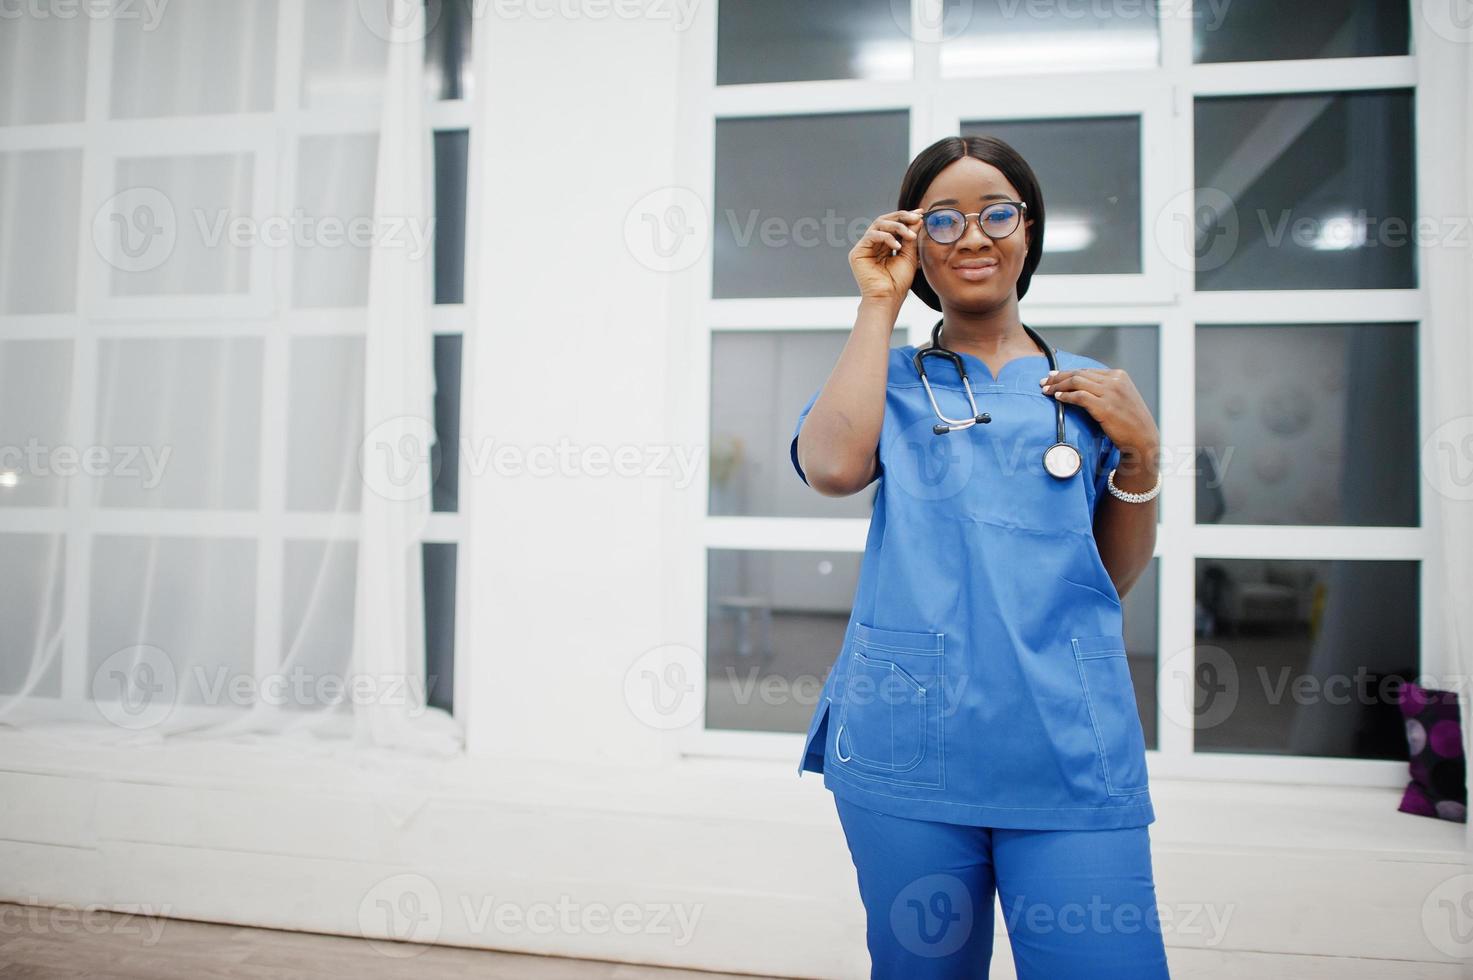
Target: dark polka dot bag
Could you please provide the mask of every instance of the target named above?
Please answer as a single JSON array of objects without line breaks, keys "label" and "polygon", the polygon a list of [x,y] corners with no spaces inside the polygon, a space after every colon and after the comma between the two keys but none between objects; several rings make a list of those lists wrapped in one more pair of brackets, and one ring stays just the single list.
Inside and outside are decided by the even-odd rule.
[{"label": "dark polka dot bag", "polygon": [[1401,709],[1405,724],[1411,778],[1398,809],[1404,812],[1466,823],[1466,768],[1458,698],[1456,692],[1425,689],[1409,681],[1401,686]]}]

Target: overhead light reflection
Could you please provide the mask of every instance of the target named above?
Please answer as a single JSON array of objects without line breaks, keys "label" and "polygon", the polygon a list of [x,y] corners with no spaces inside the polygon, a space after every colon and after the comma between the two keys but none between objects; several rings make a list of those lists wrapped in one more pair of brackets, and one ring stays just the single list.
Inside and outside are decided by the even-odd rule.
[{"label": "overhead light reflection", "polygon": [[1364,217],[1356,217],[1349,215],[1334,215],[1323,220],[1312,243],[1313,249],[1331,251],[1365,247],[1367,240],[1367,223]]},{"label": "overhead light reflection", "polygon": [[986,36],[968,36],[945,42],[941,56],[943,74],[950,76],[969,76],[1041,72],[1152,67],[1158,64],[1159,40],[1153,23],[1150,31],[1076,32],[1055,32],[1034,36],[998,31]]},{"label": "overhead light reflection", "polygon": [[872,80],[908,80],[912,74],[912,45],[908,42],[864,41],[859,43],[850,60],[850,74],[856,78]]},{"label": "overhead light reflection", "polygon": [[1096,237],[1093,225],[1088,219],[1075,217],[1058,217],[1050,213],[1045,220],[1044,253],[1065,253],[1082,251],[1095,243]]}]

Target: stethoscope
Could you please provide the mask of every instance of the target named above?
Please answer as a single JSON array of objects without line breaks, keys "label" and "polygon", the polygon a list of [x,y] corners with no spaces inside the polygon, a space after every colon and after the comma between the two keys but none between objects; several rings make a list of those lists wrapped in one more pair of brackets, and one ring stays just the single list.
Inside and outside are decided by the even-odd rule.
[{"label": "stethoscope", "polygon": [[[939,338],[944,318],[933,327],[930,347],[918,349],[913,357],[914,366],[924,386],[934,411],[941,422],[933,425],[933,432],[938,435],[992,421],[989,413],[979,412],[962,358],[959,354],[941,346]],[[972,418],[952,420],[943,414],[936,400],[925,371],[923,360],[928,355],[941,356],[954,366],[962,381],[972,412]],[[1044,450],[1043,459],[1044,469],[1056,478],[1067,479],[1079,471],[1082,460],[1079,450],[1066,441],[1064,403],[1054,398],[1056,413],[1056,443]],[[1044,352],[1051,371],[1058,370],[1054,350],[1038,333],[1025,324],[1021,324],[1026,333]]]}]

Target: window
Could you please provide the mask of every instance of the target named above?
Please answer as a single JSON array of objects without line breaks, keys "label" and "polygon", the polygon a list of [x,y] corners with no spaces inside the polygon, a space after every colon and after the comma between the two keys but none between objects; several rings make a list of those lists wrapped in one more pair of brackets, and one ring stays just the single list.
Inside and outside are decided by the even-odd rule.
[{"label": "window", "polygon": [[1044,245],[1046,258],[1039,266],[1053,274],[1142,273],[1141,124],[1138,116],[1063,119],[964,121],[961,135],[992,135],[1012,145],[1029,162],[1045,192],[1047,219]]},{"label": "window", "polygon": [[903,111],[779,117],[721,118],[716,121],[714,297],[842,296],[853,282],[846,256],[854,241],[849,236],[856,225],[862,231],[878,212],[895,208],[894,172],[907,164],[908,122]]},{"label": "window", "polygon": [[1219,4],[1198,3],[1193,6],[1193,60],[1198,63],[1267,61],[1271,60],[1405,55],[1409,53],[1409,4],[1382,0],[1319,0],[1315,3],[1291,6],[1269,0],[1235,0]]},{"label": "window", "polygon": [[718,5],[717,85],[828,79],[903,79],[911,77],[912,47],[909,36],[909,0],[784,0],[745,0],[739,3],[726,3]]},{"label": "window", "polygon": [[[908,160],[944,134],[992,133],[1015,145],[1038,173],[1049,208],[1044,257],[1021,309],[1024,321],[1060,347],[1126,370],[1157,419],[1166,453],[1156,556],[1124,600],[1127,647],[1154,772],[1384,783],[1393,779],[1386,711],[1337,702],[1341,690],[1415,672],[1421,663],[1422,563],[1426,556],[1415,454],[1428,424],[1418,416],[1423,290],[1418,274],[1416,80],[1405,5],[1342,0],[1286,16],[1282,3],[1197,4],[1194,17],[1157,18],[1155,5],[892,5],[905,39],[903,54],[874,10],[843,25],[813,4],[762,19],[758,4],[722,3],[713,38],[691,38],[697,58],[715,55],[709,91],[694,96],[711,123],[711,149],[679,183],[708,190],[713,223],[709,293],[691,299],[708,346],[710,443],[704,534],[680,574],[706,574],[707,731],[688,750],[796,759],[796,744],[757,736],[804,731],[812,709],[760,700],[761,678],[796,699],[833,661],[849,610],[875,487],[845,499],[824,498],[799,484],[785,456],[798,408],[827,377],[852,325],[857,297],[846,253],[874,215],[893,208]],[[900,314],[893,344],[922,342],[938,315],[910,296]],[[832,214],[842,234],[805,249],[779,233]],[[867,44],[887,45],[884,63],[854,55]],[[1237,684],[1225,717],[1221,683]]]},{"label": "window", "polygon": [[1417,284],[1415,248],[1411,247],[1416,207],[1412,91],[1401,89],[1263,96],[1202,97],[1196,101],[1197,283],[1198,290],[1414,288]]},{"label": "window", "polygon": [[[175,0],[162,17],[12,16],[0,32],[0,93],[0,119],[0,446],[167,446],[169,461],[151,485],[112,470],[86,478],[0,463],[0,541],[9,560],[0,578],[0,622],[14,643],[0,659],[0,693],[20,690],[32,662],[50,659],[35,694],[63,714],[88,711],[88,675],[138,636],[188,653],[194,664],[249,676],[276,667],[288,654],[309,670],[340,670],[352,640],[356,547],[352,521],[339,528],[323,514],[358,511],[364,490],[354,459],[364,432],[361,411],[369,251],[351,236],[339,247],[312,247],[293,237],[278,249],[235,240],[199,215],[251,219],[297,215],[320,222],[372,215],[382,77],[389,44],[356,1]],[[451,710],[454,704],[457,567],[466,530],[459,510],[458,449],[466,315],[467,209],[472,152],[471,3],[435,0],[426,45],[434,136],[435,238],[433,510],[423,543],[429,703]],[[137,220],[123,236],[107,224],[112,196],[129,195],[114,211]],[[170,603],[145,601],[162,588]],[[55,84],[23,85],[44,74]]]}]

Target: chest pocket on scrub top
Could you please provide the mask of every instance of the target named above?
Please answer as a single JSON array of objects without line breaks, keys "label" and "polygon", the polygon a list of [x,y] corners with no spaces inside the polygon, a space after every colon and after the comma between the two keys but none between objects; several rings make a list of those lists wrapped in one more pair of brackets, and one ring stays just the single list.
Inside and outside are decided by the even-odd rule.
[{"label": "chest pocket on scrub top", "polygon": [[946,690],[944,633],[882,629],[856,623],[845,657],[845,666],[835,691],[839,707],[832,759],[845,774],[878,781],[925,787],[944,786],[943,704]]}]

